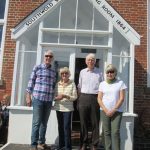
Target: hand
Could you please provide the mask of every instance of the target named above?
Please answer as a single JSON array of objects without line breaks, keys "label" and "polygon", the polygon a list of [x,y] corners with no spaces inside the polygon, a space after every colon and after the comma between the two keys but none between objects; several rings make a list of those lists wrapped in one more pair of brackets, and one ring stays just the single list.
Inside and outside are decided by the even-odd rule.
[{"label": "hand", "polygon": [[111,117],[115,114],[116,110],[117,109],[111,109],[113,110],[108,110],[106,111],[106,115],[109,117]]},{"label": "hand", "polygon": [[56,96],[55,99],[56,100],[61,100],[65,97],[64,96],[63,94],[60,94]]},{"label": "hand", "polygon": [[32,100],[31,99],[31,95],[28,93],[26,97],[26,100],[27,106],[31,107]]},{"label": "hand", "polygon": [[26,98],[26,100],[27,106],[31,107],[31,98]]}]

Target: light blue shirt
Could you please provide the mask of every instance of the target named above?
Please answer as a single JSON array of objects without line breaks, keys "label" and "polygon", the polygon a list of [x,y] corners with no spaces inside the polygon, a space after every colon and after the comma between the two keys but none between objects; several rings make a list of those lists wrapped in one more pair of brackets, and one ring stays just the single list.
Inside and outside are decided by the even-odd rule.
[{"label": "light blue shirt", "polygon": [[101,71],[97,68],[94,68],[91,72],[88,68],[84,68],[86,69],[81,70],[79,77],[79,82],[78,87],[81,93],[92,94],[98,94],[99,85],[102,80],[103,82],[103,76]]}]

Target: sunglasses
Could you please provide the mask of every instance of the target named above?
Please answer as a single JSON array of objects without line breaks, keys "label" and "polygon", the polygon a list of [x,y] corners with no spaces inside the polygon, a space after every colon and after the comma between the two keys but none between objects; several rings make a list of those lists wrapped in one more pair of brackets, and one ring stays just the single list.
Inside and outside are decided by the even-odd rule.
[{"label": "sunglasses", "polygon": [[46,58],[50,57],[48,58],[53,58],[53,56],[51,55],[45,55]]},{"label": "sunglasses", "polygon": [[68,75],[68,72],[62,72],[61,74],[63,75],[64,74]]},{"label": "sunglasses", "polygon": [[116,72],[113,71],[107,71],[106,74],[110,74],[108,73],[112,74]]}]

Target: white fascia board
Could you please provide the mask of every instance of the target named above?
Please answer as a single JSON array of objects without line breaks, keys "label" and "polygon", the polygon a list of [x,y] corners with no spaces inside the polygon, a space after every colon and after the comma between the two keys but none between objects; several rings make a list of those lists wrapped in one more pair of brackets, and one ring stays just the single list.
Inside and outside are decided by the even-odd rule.
[{"label": "white fascia board", "polygon": [[26,18],[19,24],[13,29],[12,30],[11,38],[13,39],[17,39],[20,36],[26,31],[34,25],[38,23],[39,23],[40,20],[42,20],[44,19],[42,18],[47,16],[45,15],[50,13],[47,13],[53,11],[56,7],[62,3],[63,3],[64,0],[49,0],[44,3],[37,9]]},{"label": "white fascia board", "polygon": [[109,21],[111,21],[114,26],[127,40],[131,43],[135,45],[140,45],[140,35],[125,21],[111,6],[104,0],[87,0],[92,3],[97,10]]}]

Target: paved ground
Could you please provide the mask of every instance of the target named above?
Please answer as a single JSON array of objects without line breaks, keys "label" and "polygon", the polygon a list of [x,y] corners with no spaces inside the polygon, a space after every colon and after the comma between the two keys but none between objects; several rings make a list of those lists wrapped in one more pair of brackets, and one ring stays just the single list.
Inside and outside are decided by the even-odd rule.
[{"label": "paved ground", "polygon": [[[1,144],[0,147],[1,147],[0,150],[29,150],[30,149],[30,145],[16,144],[7,144],[3,146]],[[80,136],[79,132],[73,131],[72,132],[72,143],[73,147],[72,145],[72,150],[79,150],[80,140]],[[49,145],[51,146],[51,150],[58,150],[57,146],[55,145]],[[100,145],[97,150],[104,150],[104,148]],[[90,137],[91,132],[89,135]],[[89,148],[88,148],[89,150],[91,149]],[[101,141],[100,143],[102,143]],[[48,148],[47,150],[49,150]]]},{"label": "paved ground", "polygon": [[[30,146],[29,145],[15,144],[8,144],[7,146],[5,145],[4,147],[0,148],[0,150],[29,150],[30,148]],[[51,145],[51,150],[58,150],[58,149],[55,145]],[[73,145],[72,150],[79,150],[79,146],[74,146]],[[100,147],[96,150],[104,150],[103,147]],[[90,150],[90,148],[88,149]],[[47,150],[49,150],[48,148]]]}]

